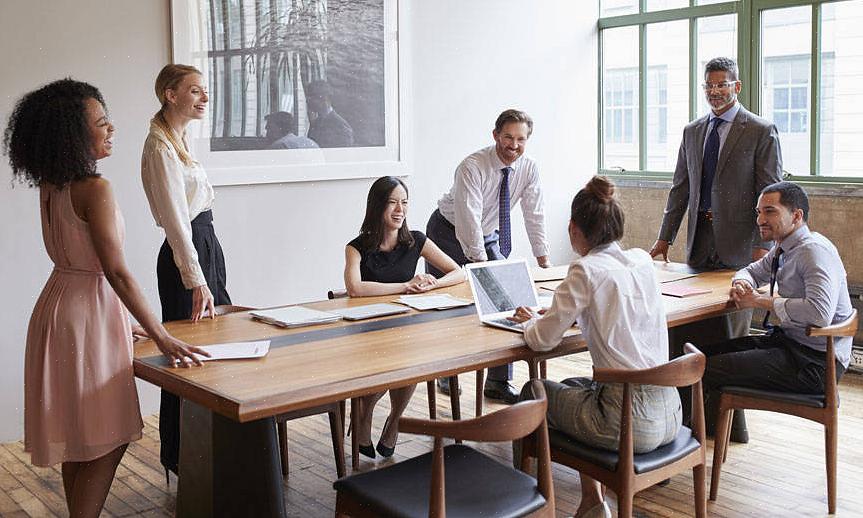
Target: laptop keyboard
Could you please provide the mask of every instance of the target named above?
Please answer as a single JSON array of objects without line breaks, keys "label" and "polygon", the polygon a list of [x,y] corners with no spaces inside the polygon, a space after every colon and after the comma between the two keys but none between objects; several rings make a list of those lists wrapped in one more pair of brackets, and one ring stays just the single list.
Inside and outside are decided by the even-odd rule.
[{"label": "laptop keyboard", "polygon": [[516,323],[506,318],[500,318],[498,319],[489,319],[488,322],[499,324],[510,328],[515,329],[523,330],[523,323]]}]

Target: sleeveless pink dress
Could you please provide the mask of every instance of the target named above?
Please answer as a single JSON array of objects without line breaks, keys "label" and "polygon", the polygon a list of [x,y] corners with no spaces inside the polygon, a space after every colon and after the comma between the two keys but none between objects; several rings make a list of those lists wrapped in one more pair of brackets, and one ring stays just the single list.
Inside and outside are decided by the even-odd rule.
[{"label": "sleeveless pink dress", "polygon": [[[128,312],[106,279],[93,245],[88,224],[76,215],[72,206],[69,185],[60,190],[48,185],[39,189],[43,239],[48,253],[55,266],[34,308],[29,325],[25,357],[25,450],[31,453],[31,462],[38,466],[48,466],[61,462],[82,462],[96,459],[127,443],[140,439],[143,427],[132,365],[133,349]],[[124,230],[122,217],[117,209],[118,234],[123,238]]]}]

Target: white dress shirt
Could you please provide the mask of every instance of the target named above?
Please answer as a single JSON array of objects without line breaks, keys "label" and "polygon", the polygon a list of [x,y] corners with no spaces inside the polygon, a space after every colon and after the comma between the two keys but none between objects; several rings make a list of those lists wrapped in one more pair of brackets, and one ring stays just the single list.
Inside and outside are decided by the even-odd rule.
[{"label": "white dress shirt", "polygon": [[[499,158],[493,145],[471,154],[460,163],[455,172],[453,187],[437,202],[441,215],[454,225],[456,236],[467,258],[473,261],[486,261],[487,255],[484,246],[484,237],[493,233],[499,227],[499,194],[502,178],[501,168],[507,167]],[[537,164],[530,158],[523,155],[509,166],[514,170],[509,174],[510,210],[520,201],[526,229],[535,257],[547,256],[549,252],[545,229],[543,198]]]},{"label": "white dress shirt", "polygon": [[525,340],[532,349],[539,351],[551,350],[559,344],[565,332],[576,322],[586,339],[594,366],[601,368],[643,369],[653,367],[668,361],[668,338],[666,317],[660,289],[651,257],[641,249],[622,250],[618,242],[595,248],[571,264],[566,278],[555,291],[551,307],[542,317],[526,322]]},{"label": "white dress shirt", "polygon": [[[214,191],[202,166],[196,161],[190,166],[186,166],[181,160],[161,128],[152,123],[143,149],[141,171],[143,186],[156,224],[164,229],[167,240],[172,250],[175,263],[180,273],[184,287],[188,289],[207,284],[198,260],[198,256],[192,240],[191,221],[200,214],[212,208],[214,200]],[[184,142],[188,149],[188,143],[184,137]]]}]

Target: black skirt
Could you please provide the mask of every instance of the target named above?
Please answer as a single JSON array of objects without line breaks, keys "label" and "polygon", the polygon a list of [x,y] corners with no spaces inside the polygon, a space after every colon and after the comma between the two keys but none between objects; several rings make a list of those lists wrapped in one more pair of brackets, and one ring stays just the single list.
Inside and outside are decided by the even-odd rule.
[{"label": "black skirt", "polygon": [[[213,295],[215,305],[231,304],[231,300],[226,288],[226,270],[223,252],[214,231],[212,211],[207,211],[200,214],[191,222],[192,234],[192,241],[198,255],[198,260],[209,288]],[[184,287],[180,273],[174,261],[173,252],[166,239],[160,250],[157,262],[157,275],[163,322],[190,319],[192,310],[192,291]],[[180,406],[178,397],[162,389],[161,397],[159,429],[161,445],[160,458],[162,465],[176,473],[179,459],[179,410]]]}]

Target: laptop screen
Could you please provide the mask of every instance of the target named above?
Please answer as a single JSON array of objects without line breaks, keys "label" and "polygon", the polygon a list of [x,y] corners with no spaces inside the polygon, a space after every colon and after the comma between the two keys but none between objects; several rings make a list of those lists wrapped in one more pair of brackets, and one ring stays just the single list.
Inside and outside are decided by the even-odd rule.
[{"label": "laptop screen", "polygon": [[480,316],[507,311],[511,311],[520,306],[534,307],[538,305],[535,288],[530,276],[526,261],[494,261],[486,263],[477,263],[471,264],[467,271],[468,276],[475,294],[477,308]]}]

